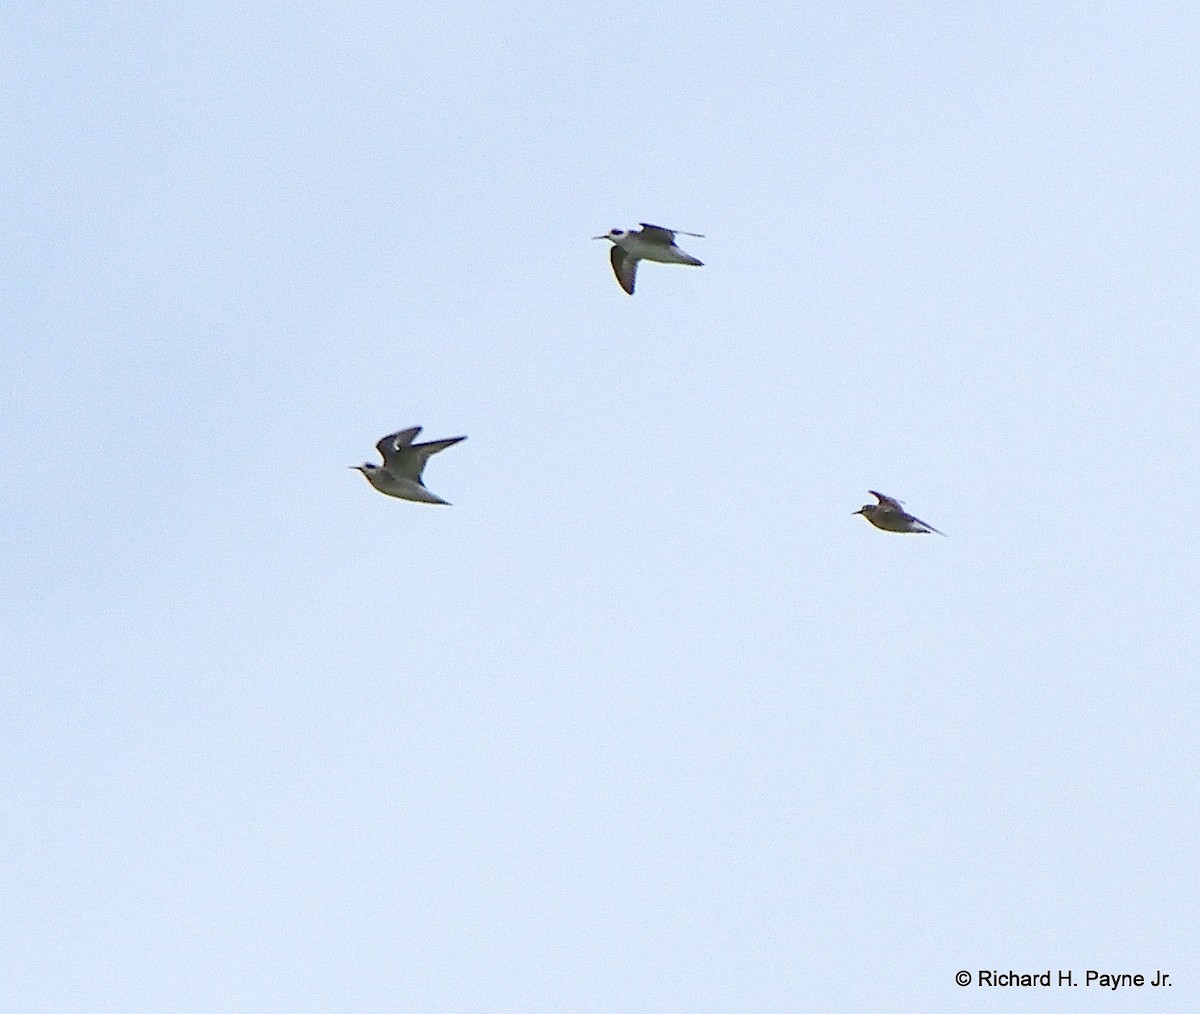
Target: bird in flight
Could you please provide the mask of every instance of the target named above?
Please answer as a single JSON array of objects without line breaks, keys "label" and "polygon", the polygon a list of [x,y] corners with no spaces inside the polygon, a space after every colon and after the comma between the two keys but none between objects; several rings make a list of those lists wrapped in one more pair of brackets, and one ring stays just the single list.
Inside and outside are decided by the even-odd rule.
[{"label": "bird in flight", "polygon": [[613,270],[620,285],[631,296],[634,292],[638,260],[642,260],[698,266],[702,266],[702,262],[683,251],[674,243],[677,234],[703,238],[702,234],[697,234],[668,229],[640,222],[641,230],[626,230],[615,228],[606,234],[592,239],[607,239],[613,244],[610,254]]},{"label": "bird in flight", "polygon": [[930,533],[945,534],[905,511],[901,501],[872,490],[868,491],[878,499],[879,503],[865,505],[853,514],[861,514],[876,527],[885,531],[905,533]]},{"label": "bird in flight", "polygon": [[349,467],[359,470],[376,490],[386,495],[412,501],[448,505],[448,503],[428,490],[422,481],[422,472],[430,456],[466,439],[462,436],[418,444],[413,442],[423,427],[416,426],[383,437],[376,446],[383,459],[383,465],[368,463]]}]

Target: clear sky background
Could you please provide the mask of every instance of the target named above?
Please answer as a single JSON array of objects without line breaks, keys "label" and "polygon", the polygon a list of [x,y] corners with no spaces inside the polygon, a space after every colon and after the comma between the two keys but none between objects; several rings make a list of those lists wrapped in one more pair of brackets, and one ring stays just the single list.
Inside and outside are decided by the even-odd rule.
[{"label": "clear sky background", "polygon": [[[0,322],[2,369],[0,1008],[6,1011],[635,1011],[1200,1009],[1197,741],[1200,587],[1196,514],[1200,305],[1200,9],[1172,3],[665,4],[9,4],[0,17]],[[469,434],[425,473],[447,509],[381,497],[353,470],[384,433],[419,423],[428,439]],[[706,234],[680,242],[705,268],[642,265],[635,298],[619,290],[598,234],[642,221]],[[1167,989],[960,989],[956,971],[1170,972]],[[873,487],[895,496],[949,537],[887,535],[853,515]]]}]

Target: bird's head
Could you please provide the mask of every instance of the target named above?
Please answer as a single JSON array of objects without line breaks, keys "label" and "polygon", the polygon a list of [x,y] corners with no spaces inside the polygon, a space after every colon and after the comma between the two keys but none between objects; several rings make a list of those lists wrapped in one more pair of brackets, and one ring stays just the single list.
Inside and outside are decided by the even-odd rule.
[{"label": "bird's head", "polygon": [[594,239],[607,239],[615,243],[626,235],[627,235],[627,231],[619,228],[613,228],[606,234],[599,236],[591,237]]}]

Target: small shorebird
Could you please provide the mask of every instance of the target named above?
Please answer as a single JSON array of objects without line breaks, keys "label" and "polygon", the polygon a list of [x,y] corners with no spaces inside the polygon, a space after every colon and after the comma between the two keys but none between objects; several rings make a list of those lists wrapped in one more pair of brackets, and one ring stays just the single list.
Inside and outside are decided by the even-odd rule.
[{"label": "small shorebird", "polygon": [[638,260],[701,266],[702,262],[681,250],[674,242],[676,233],[703,239],[702,234],[697,234],[668,229],[646,223],[638,223],[643,227],[636,231],[615,228],[605,235],[593,237],[593,239],[607,239],[613,243],[610,255],[613,269],[619,284],[631,296],[634,292]]},{"label": "small shorebird", "polygon": [[905,511],[901,501],[872,490],[868,491],[878,499],[878,504],[865,505],[853,514],[861,514],[876,527],[886,531],[905,533],[930,533],[945,534]]},{"label": "small shorebird", "polygon": [[425,465],[430,456],[466,439],[462,436],[418,444],[412,443],[423,427],[416,426],[384,437],[377,443],[377,449],[384,460],[382,466],[369,463],[350,467],[361,471],[375,489],[389,496],[413,501],[449,505],[446,501],[432,493],[425,487],[421,477]]}]

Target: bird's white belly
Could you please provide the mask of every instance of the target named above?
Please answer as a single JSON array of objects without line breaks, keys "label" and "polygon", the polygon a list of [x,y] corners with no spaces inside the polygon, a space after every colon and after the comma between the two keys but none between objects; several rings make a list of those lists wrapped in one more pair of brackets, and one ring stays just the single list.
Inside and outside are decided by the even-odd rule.
[{"label": "bird's white belly", "polygon": [[633,238],[621,245],[625,251],[634,258],[662,263],[679,263],[684,262],[672,247],[665,247],[660,244],[647,243]]}]

